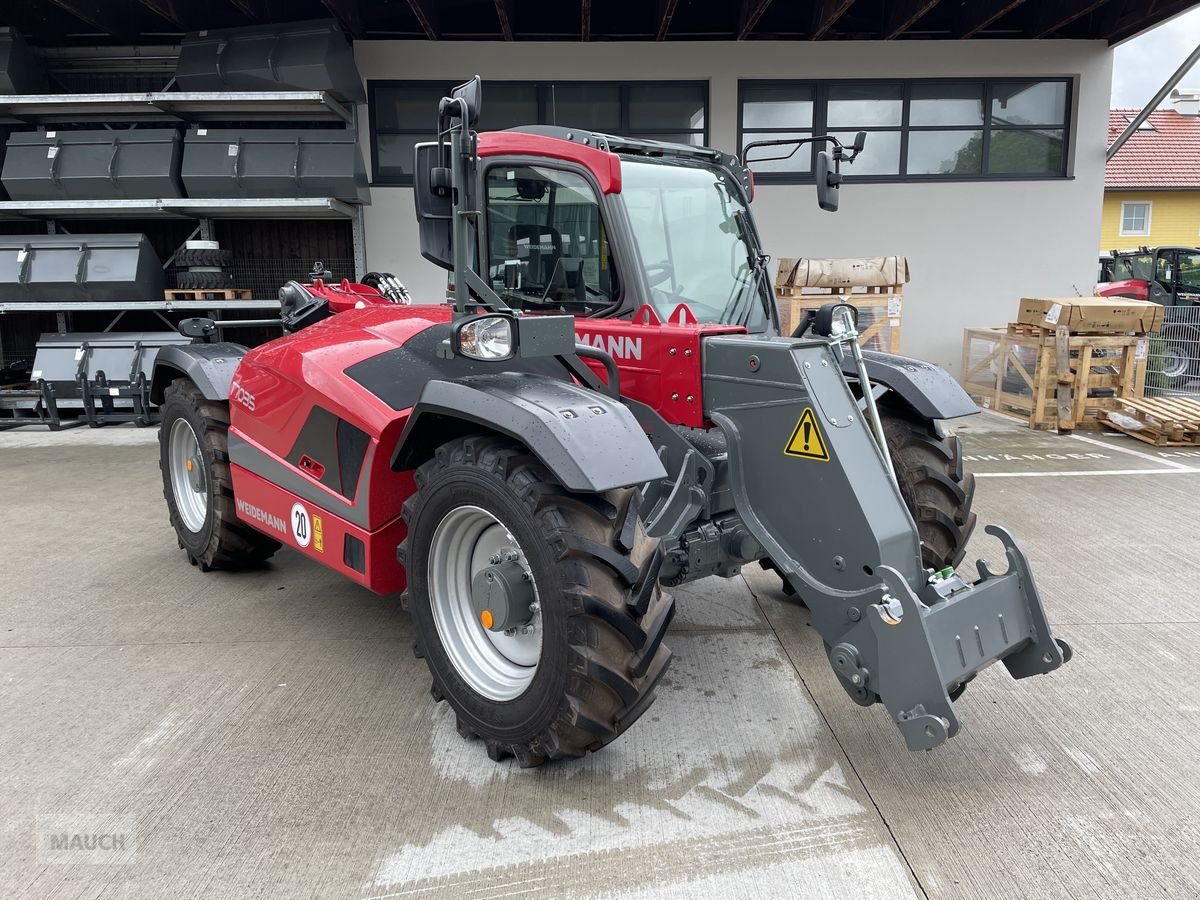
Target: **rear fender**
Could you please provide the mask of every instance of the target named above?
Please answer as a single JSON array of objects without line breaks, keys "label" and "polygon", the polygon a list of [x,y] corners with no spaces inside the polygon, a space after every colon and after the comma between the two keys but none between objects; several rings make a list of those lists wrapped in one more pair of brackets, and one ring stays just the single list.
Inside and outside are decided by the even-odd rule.
[{"label": "rear fender", "polygon": [[432,380],[425,385],[405,427],[392,458],[393,470],[412,470],[431,457],[438,446],[455,437],[478,430],[488,430],[507,435],[525,445],[569,491],[596,492],[637,485],[667,477],[666,472],[650,442],[627,406],[596,391],[543,375],[501,372],[494,374],[465,377],[456,381]]},{"label": "rear fender", "polygon": [[197,343],[165,346],[159,351],[155,360],[150,387],[150,400],[156,404],[162,404],[166,387],[176,378],[186,377],[195,383],[206,399],[225,402],[229,399],[230,383],[248,348],[241,345],[230,343]]},{"label": "rear fender", "polygon": [[[950,374],[940,367],[931,363],[887,353],[863,351],[869,377],[873,384],[885,386],[924,419],[947,419],[978,414],[980,409]],[[848,355],[842,359],[842,370],[848,377],[857,380],[857,373],[853,359]]]}]

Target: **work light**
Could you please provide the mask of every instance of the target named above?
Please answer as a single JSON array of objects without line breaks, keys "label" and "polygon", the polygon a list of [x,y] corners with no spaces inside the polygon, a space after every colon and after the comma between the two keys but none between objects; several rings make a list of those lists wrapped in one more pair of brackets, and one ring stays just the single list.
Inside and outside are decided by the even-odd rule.
[{"label": "work light", "polygon": [[455,331],[455,352],[469,358],[484,361],[499,361],[509,359],[514,355],[516,346],[514,323],[511,317],[504,315],[482,315],[462,322]]}]

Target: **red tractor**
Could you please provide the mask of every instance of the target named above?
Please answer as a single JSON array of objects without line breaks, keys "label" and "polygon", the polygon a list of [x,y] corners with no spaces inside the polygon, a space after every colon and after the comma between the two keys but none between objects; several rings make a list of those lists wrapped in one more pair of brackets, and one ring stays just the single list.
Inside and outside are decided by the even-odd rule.
[{"label": "red tractor", "polygon": [[[439,104],[438,142],[417,146],[415,195],[423,256],[453,272],[453,303],[419,305],[374,301],[330,314],[328,301],[301,288],[282,316],[287,335],[254,349],[210,341],[208,322],[191,325],[198,342],[161,352],[151,390],[162,406],[161,467],[171,522],[189,561],[203,569],[256,567],[285,545],[380,594],[398,594],[411,614],[436,699],[452,704],[462,736],[482,738],[492,759],[513,755],[525,766],[583,754],[615,739],[647,709],[671,656],[664,641],[675,608],[669,587],[711,575],[731,577],[750,561],[771,566],[806,603],[838,680],[857,704],[883,703],[911,750],[934,748],[960,729],[953,701],[979,670],[999,660],[1017,678],[1056,670],[1071,654],[1052,634],[1025,556],[1006,530],[988,528],[1004,544],[1008,571],[967,581],[955,572],[972,526],[973,483],[942,420],[978,411],[943,371],[925,363],[859,351],[854,309],[833,303],[783,337],[749,207],[754,186],[748,168],[720,151],[554,128],[475,134],[481,87],[475,78]],[[836,209],[841,166],[861,149],[823,136],[815,170],[821,206]]]},{"label": "red tractor", "polygon": [[1183,247],[1165,247],[1149,248],[1144,246],[1134,250],[1115,250],[1100,258],[1100,280],[1095,287],[1096,296],[1123,297],[1154,302],[1164,306],[1164,322],[1157,340],[1152,347],[1148,383],[1155,387],[1194,390],[1200,382],[1200,249]]}]

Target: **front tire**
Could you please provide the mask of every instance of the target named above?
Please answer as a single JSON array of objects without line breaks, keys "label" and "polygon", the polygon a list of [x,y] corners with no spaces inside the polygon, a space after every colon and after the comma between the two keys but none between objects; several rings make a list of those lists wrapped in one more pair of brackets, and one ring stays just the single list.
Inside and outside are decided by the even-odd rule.
[{"label": "front tire", "polygon": [[[672,654],[662,641],[674,611],[673,600],[657,587],[658,547],[638,523],[638,493],[631,488],[590,495],[566,490],[526,448],[504,437],[477,435],[449,441],[416,471],[417,490],[403,508],[409,532],[398,551],[409,581],[405,596],[417,633],[417,650],[430,668],[434,701],[446,700],[455,711],[460,735],[482,738],[492,760],[513,756],[525,767],[555,759],[581,757],[618,737],[648,708]],[[519,564],[535,592],[535,616],[511,634],[488,630],[471,608],[467,590],[480,569],[503,557]]]},{"label": "front tire", "polygon": [[881,409],[880,414],[901,494],[916,524],[921,542],[923,567],[938,570],[957,567],[965,555],[967,543],[976,525],[976,515],[971,511],[975,492],[975,477],[964,471],[961,443],[956,435],[942,435],[934,422],[899,410]]},{"label": "front tire", "polygon": [[188,379],[180,378],[167,385],[160,411],[160,467],[170,522],[177,535],[179,547],[186,552],[189,562],[205,571],[212,569],[236,570],[259,566],[280,547],[279,543],[257,532],[237,519],[228,456],[229,404],[207,400],[197,386]]}]

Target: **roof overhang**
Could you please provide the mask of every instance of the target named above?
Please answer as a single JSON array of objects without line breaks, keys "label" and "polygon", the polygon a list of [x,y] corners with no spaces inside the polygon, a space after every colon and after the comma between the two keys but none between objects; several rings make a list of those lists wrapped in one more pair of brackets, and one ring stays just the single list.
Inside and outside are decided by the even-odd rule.
[{"label": "roof overhang", "polygon": [[1152,4],[1111,0],[888,0],[758,0],[700,3],[659,0],[398,0],[385,3],[363,0],[237,0],[215,3],[199,0],[13,0],[0,13],[0,25],[16,26],[37,47],[170,45],[190,31],[334,16],[353,39],[640,41],[685,40],[868,40],[1088,39],[1119,43],[1197,5],[1196,0],[1161,0]]}]

